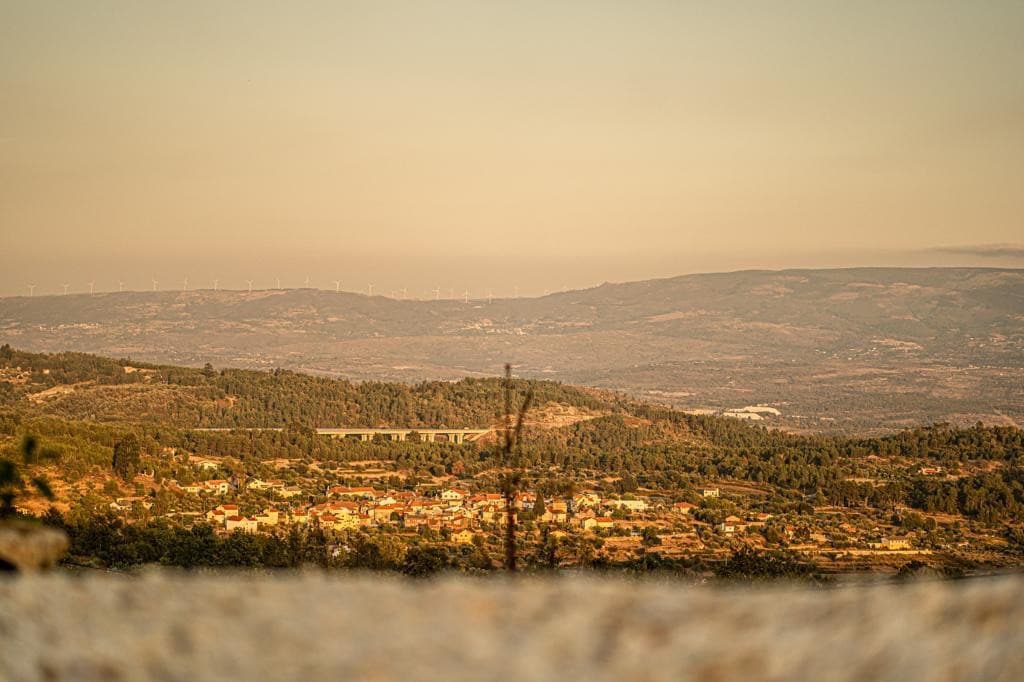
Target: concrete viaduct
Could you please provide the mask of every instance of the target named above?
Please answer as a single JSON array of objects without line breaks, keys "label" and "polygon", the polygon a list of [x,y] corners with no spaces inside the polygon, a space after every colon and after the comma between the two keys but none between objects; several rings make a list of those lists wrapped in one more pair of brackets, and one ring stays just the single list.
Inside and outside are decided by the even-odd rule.
[{"label": "concrete viaduct", "polygon": [[474,441],[490,431],[487,429],[421,429],[355,428],[318,428],[316,433],[334,438],[350,438],[369,442],[379,435],[390,441],[406,441],[412,434],[418,434],[420,440],[424,442],[444,442],[461,443]]}]

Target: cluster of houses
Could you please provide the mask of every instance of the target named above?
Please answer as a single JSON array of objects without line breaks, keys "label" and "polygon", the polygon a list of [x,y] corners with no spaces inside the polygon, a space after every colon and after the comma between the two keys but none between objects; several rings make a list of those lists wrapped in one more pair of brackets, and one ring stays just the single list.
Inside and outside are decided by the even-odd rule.
[{"label": "cluster of houses", "polygon": [[[174,480],[167,481],[170,485],[187,494],[196,495],[206,494],[223,496],[237,488],[236,482],[223,479],[211,479],[211,480],[188,483],[180,483]],[[268,491],[277,496],[285,499],[301,495],[303,491],[300,487],[287,485],[284,481],[278,480],[264,481],[260,479],[251,479],[245,487],[252,490]]]},{"label": "cluster of houses", "polygon": [[[259,512],[243,514],[238,504],[224,502],[204,513],[207,521],[226,532],[268,532],[277,526],[311,524],[337,531],[386,526],[411,531],[426,529],[442,533],[452,542],[469,544],[483,532],[501,529],[507,524],[508,512],[504,495],[494,492],[475,492],[456,486],[440,489],[426,487],[413,490],[380,489],[372,487],[328,486],[324,493],[313,496],[309,491],[277,479],[248,478],[241,481],[233,477],[185,484],[169,480],[170,487],[188,495],[226,497],[246,490],[269,493],[285,502]],[[701,506],[687,501],[673,501],[656,495],[603,497],[590,489],[567,496],[538,500],[536,492],[517,492],[512,500],[512,518],[560,526],[564,531],[599,531],[618,528],[636,532],[636,525],[687,517]],[[733,536],[765,527],[773,516],[765,512],[733,513],[711,526],[721,536]],[[784,526],[777,527],[794,547],[820,548],[833,544],[822,530]],[[851,526],[837,533],[874,550],[908,550],[913,546],[908,538],[885,537],[870,544],[860,531]],[[134,505],[152,506],[148,498],[118,498],[109,506],[116,510],[130,510]],[[721,495],[718,487],[704,487],[695,491],[700,498],[713,500]],[[221,466],[218,461],[198,459],[192,463],[202,470]],[[177,512],[168,516],[204,516],[203,512]],[[299,496],[303,502],[288,500]]]},{"label": "cluster of houses", "polygon": [[276,509],[266,509],[260,514],[250,517],[241,514],[237,504],[221,504],[206,514],[206,518],[211,524],[224,528],[227,532],[240,531],[254,533],[259,531],[261,527],[266,528],[272,527],[288,520],[288,514]]},{"label": "cluster of houses", "polygon": [[[220,504],[206,514],[207,521],[228,531],[258,532],[283,524],[305,524],[316,522],[322,527],[337,530],[377,527],[387,525],[414,530],[424,527],[437,531],[446,531],[452,541],[470,543],[478,530],[487,525],[499,529],[507,523],[508,511],[504,495],[491,492],[473,492],[455,487],[443,489],[435,496],[423,496],[414,491],[396,490],[381,490],[371,487],[332,486],[327,489],[325,502],[298,506],[286,511],[270,508],[255,516],[241,515],[237,504]],[[563,525],[585,531],[613,528],[617,521],[611,516],[617,509],[629,514],[644,513],[652,507],[648,500],[632,498],[602,498],[595,492],[582,492],[563,499],[556,498],[546,499],[538,506],[537,493],[524,491],[513,496],[513,517],[517,519],[523,511],[532,512],[534,521]],[[670,505],[670,512],[687,515],[697,506],[687,502],[678,502]]]}]

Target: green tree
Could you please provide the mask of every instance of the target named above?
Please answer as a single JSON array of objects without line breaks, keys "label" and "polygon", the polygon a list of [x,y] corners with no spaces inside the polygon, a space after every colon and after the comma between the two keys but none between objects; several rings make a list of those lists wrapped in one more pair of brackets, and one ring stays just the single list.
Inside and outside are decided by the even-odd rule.
[{"label": "green tree", "polygon": [[129,433],[116,443],[113,450],[112,467],[115,473],[124,480],[129,481],[138,473],[141,465],[141,445],[135,433]]},{"label": "green tree", "polygon": [[772,551],[761,551],[744,547],[736,552],[723,564],[716,571],[720,578],[749,581],[755,580],[802,579],[820,580],[820,576],[812,564],[803,562],[796,554],[782,550]]},{"label": "green tree", "polygon": [[642,544],[647,547],[661,545],[662,542],[655,528],[651,526],[647,526],[643,528],[642,535]]},{"label": "green tree", "polygon": [[407,551],[401,566],[402,573],[414,577],[428,577],[437,573],[448,567],[448,556],[444,547],[433,545],[428,546],[413,546]]},{"label": "green tree", "polygon": [[538,492],[536,496],[535,502],[532,508],[532,518],[539,521],[546,512],[546,508],[543,494]]},{"label": "green tree", "polygon": [[401,566],[405,557],[405,545],[401,540],[391,535],[383,533],[379,533],[373,536],[360,534],[355,543],[354,551],[350,557],[350,565],[354,568],[374,570],[384,570],[395,569]]},{"label": "green tree", "polygon": [[633,492],[637,490],[638,484],[635,477],[628,471],[622,471],[620,475],[621,477],[617,487],[621,494],[622,493]]}]

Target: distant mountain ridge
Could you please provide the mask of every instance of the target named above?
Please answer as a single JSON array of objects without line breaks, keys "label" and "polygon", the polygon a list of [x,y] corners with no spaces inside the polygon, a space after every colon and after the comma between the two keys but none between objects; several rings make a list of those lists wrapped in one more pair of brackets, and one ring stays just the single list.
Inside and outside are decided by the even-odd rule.
[{"label": "distant mountain ridge", "polygon": [[156,362],[258,368],[284,367],[354,379],[410,381],[496,375],[508,360],[519,375],[615,389],[685,408],[722,410],[760,404],[774,405],[783,415],[765,417],[789,428],[816,430],[893,428],[933,420],[1018,422],[1024,419],[1024,270],[987,268],[859,268],[828,270],[742,271],[613,284],[533,298],[457,301],[402,300],[310,289],[243,291],[138,292],[0,298],[0,340],[33,352],[71,350]]}]

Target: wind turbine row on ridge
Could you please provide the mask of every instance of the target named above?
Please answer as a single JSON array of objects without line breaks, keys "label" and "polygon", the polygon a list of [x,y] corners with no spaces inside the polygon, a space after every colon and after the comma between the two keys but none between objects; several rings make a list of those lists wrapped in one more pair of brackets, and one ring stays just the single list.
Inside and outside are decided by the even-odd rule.
[{"label": "wind turbine row on ridge", "polygon": [[[431,300],[440,301],[442,290],[439,285],[431,289],[424,290],[420,300]],[[466,305],[471,301],[471,291],[466,288],[457,299],[454,286],[448,289],[448,300],[455,300],[461,298]],[[408,287],[393,289],[388,291],[387,296],[395,299],[408,300]],[[486,288],[486,294],[479,297],[489,304],[494,303],[495,295],[492,288]],[[95,279],[87,282],[89,295],[93,295],[97,292]],[[26,283],[29,297],[33,297],[38,286],[34,283]],[[365,290],[367,297],[374,296],[375,283],[368,283]],[[219,291],[221,280],[218,276],[211,280],[213,291]],[[182,281],[182,292],[189,292],[189,277],[185,276]],[[71,294],[71,284],[64,282],[61,286],[65,296]],[[154,277],[151,281],[151,291],[155,292],[159,290],[159,280]],[[121,293],[125,291],[126,281],[118,279],[117,284],[117,291]],[[340,293],[342,280],[330,280],[334,285],[335,293]],[[252,293],[255,280],[245,280],[248,293]],[[513,298],[520,298],[520,288],[517,284],[513,289]],[[304,280],[304,287],[308,289],[311,285],[311,279],[308,275]],[[281,288],[281,277],[275,279],[276,288]],[[545,288],[544,295],[548,295],[551,291]],[[569,287],[563,286],[561,291],[567,291]]]},{"label": "wind turbine row on ridge", "polygon": [[[25,285],[29,291],[29,297],[34,297],[34,292],[38,286],[34,283],[30,283]],[[90,294],[95,294],[95,282],[91,280],[88,284]],[[66,283],[61,284],[65,296],[69,294],[70,284]],[[118,281],[119,291],[123,291],[123,282]]]}]

